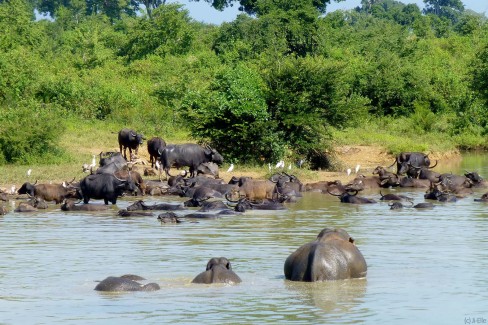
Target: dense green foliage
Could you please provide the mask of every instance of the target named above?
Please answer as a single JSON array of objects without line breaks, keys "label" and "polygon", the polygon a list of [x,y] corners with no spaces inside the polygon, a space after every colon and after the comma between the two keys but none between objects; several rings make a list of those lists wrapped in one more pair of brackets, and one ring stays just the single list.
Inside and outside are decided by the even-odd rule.
[{"label": "dense green foliage", "polygon": [[[57,143],[63,132],[70,132],[68,125],[104,121],[108,125],[124,125],[141,131],[147,135],[175,139],[175,135],[215,146],[229,162],[265,163],[283,159],[307,159],[312,167],[321,168],[328,167],[329,161],[324,153],[336,143],[376,143],[386,145],[391,151],[445,149],[446,143],[452,148],[488,148],[488,26],[485,16],[465,11],[461,0],[425,0],[425,9],[391,0],[365,0],[354,10],[325,13],[330,1],[270,0],[205,0],[218,10],[236,3],[248,14],[241,14],[232,22],[217,26],[194,22],[181,5],[155,0],[135,1],[52,1],[0,0],[0,150],[0,164],[20,162],[53,162],[71,159]],[[51,15],[54,20],[35,20],[34,9]],[[418,136],[430,142],[418,143]]]}]

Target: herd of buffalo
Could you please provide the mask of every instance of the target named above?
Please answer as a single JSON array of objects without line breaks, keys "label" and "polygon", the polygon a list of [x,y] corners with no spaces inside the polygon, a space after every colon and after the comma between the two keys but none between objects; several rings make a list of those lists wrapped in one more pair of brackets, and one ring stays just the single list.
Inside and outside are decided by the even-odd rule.
[{"label": "herd of buffalo", "polygon": [[[83,170],[89,174],[78,182],[72,181],[61,184],[32,184],[26,181],[16,193],[0,188],[0,214],[9,213],[9,207],[1,201],[18,200],[14,212],[28,212],[48,208],[48,202],[59,204],[62,211],[97,211],[109,209],[109,203],[116,204],[118,198],[125,195],[146,196],[176,195],[187,199],[182,204],[170,203],[148,204],[141,199],[118,211],[120,217],[153,216],[153,211],[160,211],[156,218],[162,223],[177,223],[189,220],[199,220],[243,213],[252,209],[275,210],[286,209],[286,203],[296,202],[305,191],[317,191],[338,197],[342,203],[357,204],[377,203],[374,199],[357,195],[363,190],[379,190],[382,200],[389,200],[391,209],[400,209],[405,207],[432,208],[435,201],[452,202],[473,193],[473,187],[488,187],[486,183],[477,172],[467,172],[463,175],[441,174],[433,170],[437,163],[432,164],[427,154],[416,152],[404,152],[398,155],[394,163],[387,167],[378,166],[370,176],[359,175],[346,185],[338,181],[324,181],[304,184],[295,176],[281,171],[274,174],[267,180],[257,180],[250,177],[233,177],[226,183],[218,176],[218,168],[223,162],[223,158],[215,149],[194,144],[169,145],[161,138],[155,137],[147,141],[147,148],[150,158],[150,166],[137,164],[138,149],[145,139],[143,135],[129,129],[123,129],[117,134],[121,152],[102,152],[99,156],[98,166],[83,166]],[[315,240],[300,247],[287,258],[284,265],[285,278],[294,281],[322,281],[366,277],[367,265],[363,256],[354,243],[353,239],[345,230],[324,228]],[[193,283],[238,283],[242,280],[232,269],[230,261],[224,257],[210,259],[205,270],[193,279]],[[142,284],[138,282],[145,279],[135,275],[111,276],[97,284],[95,290],[106,291],[151,291],[160,289],[157,283]],[[424,196],[427,201],[414,205],[413,199],[406,196],[393,194],[381,194],[381,188],[412,187],[427,190]],[[188,167],[189,171],[171,175],[169,169]],[[475,201],[488,201],[488,192]],[[159,180],[147,180],[142,176],[159,176]],[[90,199],[103,200],[105,204],[90,203]],[[396,173],[390,170],[396,163]],[[129,148],[129,160],[125,150]],[[165,181],[161,179],[164,170]]]}]

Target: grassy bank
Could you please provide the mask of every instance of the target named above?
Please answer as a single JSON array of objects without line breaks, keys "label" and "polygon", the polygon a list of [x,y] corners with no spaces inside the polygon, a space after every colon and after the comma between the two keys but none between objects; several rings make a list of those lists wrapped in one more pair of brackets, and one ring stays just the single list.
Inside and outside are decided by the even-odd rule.
[{"label": "grassy bank", "polygon": [[[85,176],[81,167],[84,163],[90,164],[93,155],[97,155],[103,151],[118,151],[117,132],[126,125],[111,121],[80,121],[72,120],[65,122],[65,131],[60,139],[58,145],[63,158],[60,162],[54,165],[45,165],[41,164],[31,165],[8,165],[0,166],[1,174],[0,187],[9,187],[14,184],[18,186],[26,181],[53,182],[59,182],[71,180],[75,178],[79,180]],[[414,135],[412,130],[407,131],[409,121],[395,120],[388,125],[384,121],[370,122],[359,128],[350,128],[342,130],[332,130],[333,142],[333,147],[337,148],[347,146],[367,146],[380,148],[385,155],[382,159],[375,161],[374,157],[361,157],[362,153],[358,153],[358,157],[353,157],[359,162],[374,161],[370,164],[380,164],[391,160],[390,156],[402,151],[414,151],[429,152],[434,158],[445,157],[459,152],[459,148],[469,139],[472,143],[478,143],[477,147],[486,148],[486,140],[472,136],[452,137],[440,132],[425,132]],[[350,167],[341,152],[330,152],[334,167],[328,171],[313,171],[306,169],[298,169],[292,165],[292,172],[304,182],[313,182],[319,180],[327,180],[341,178],[345,169]],[[154,136],[160,136],[168,143],[196,142],[183,129],[176,129],[156,131],[155,126],[142,126],[132,128],[143,133],[148,139]],[[241,164],[234,170],[233,175],[247,175],[259,178],[266,178],[271,174],[265,162],[262,166]],[[145,142],[139,152],[140,158],[149,159]],[[228,180],[232,175],[226,173],[228,162],[221,169],[221,177]],[[28,169],[32,170],[29,178],[26,173]],[[288,171],[289,161],[284,171]]]}]

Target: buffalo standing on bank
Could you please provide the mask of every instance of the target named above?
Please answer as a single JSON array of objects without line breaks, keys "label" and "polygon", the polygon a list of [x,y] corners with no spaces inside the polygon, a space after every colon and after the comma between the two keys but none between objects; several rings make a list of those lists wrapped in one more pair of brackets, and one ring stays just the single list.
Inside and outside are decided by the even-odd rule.
[{"label": "buffalo standing on bank", "polygon": [[147,141],[147,148],[150,158],[151,167],[154,168],[156,162],[159,158],[163,150],[166,146],[166,143],[162,138],[158,137],[154,137]]},{"label": "buffalo standing on bank", "polygon": [[131,129],[123,128],[125,129],[120,130],[118,134],[118,140],[121,154],[122,152],[124,157],[127,161],[126,149],[129,148],[130,159],[132,156],[132,150],[134,150],[136,156],[138,153],[138,147],[142,144],[144,139],[145,139],[143,135],[138,133]]},{"label": "buffalo standing on bank", "polygon": [[189,167],[190,177],[194,177],[198,166],[207,162],[213,162],[220,166],[223,162],[223,157],[214,149],[209,147],[205,147],[195,144],[183,144],[181,145],[169,145],[164,148],[161,154],[160,158],[163,169],[165,171],[166,177],[171,176],[169,173],[169,169],[173,166],[177,168],[186,166]]}]

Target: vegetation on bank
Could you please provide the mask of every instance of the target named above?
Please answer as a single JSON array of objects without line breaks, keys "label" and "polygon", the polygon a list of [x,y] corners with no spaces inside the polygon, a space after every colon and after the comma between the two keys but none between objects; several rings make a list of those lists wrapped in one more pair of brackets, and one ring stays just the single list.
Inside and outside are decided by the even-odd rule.
[{"label": "vegetation on bank", "polygon": [[[488,26],[485,16],[464,10],[461,1],[426,1],[425,10],[393,0],[368,0],[354,10],[323,14],[329,1],[272,0],[212,2],[216,8],[239,2],[245,11],[232,22],[218,26],[194,22],[181,5],[156,2],[123,2],[107,7],[108,1],[62,2],[23,0],[0,0],[0,167],[18,175],[17,165],[56,166],[78,166],[89,161],[92,154],[117,148],[115,133],[123,127],[130,127],[150,137],[160,136],[170,143],[191,141],[210,144],[222,153],[227,162],[260,166],[283,159],[290,161],[304,160],[309,168],[339,168],[330,154],[332,146],[347,144],[384,146],[393,154],[402,151],[450,151],[458,149],[488,149]],[[33,9],[52,15],[53,20],[34,20]],[[141,3],[152,10],[141,12]]]}]

